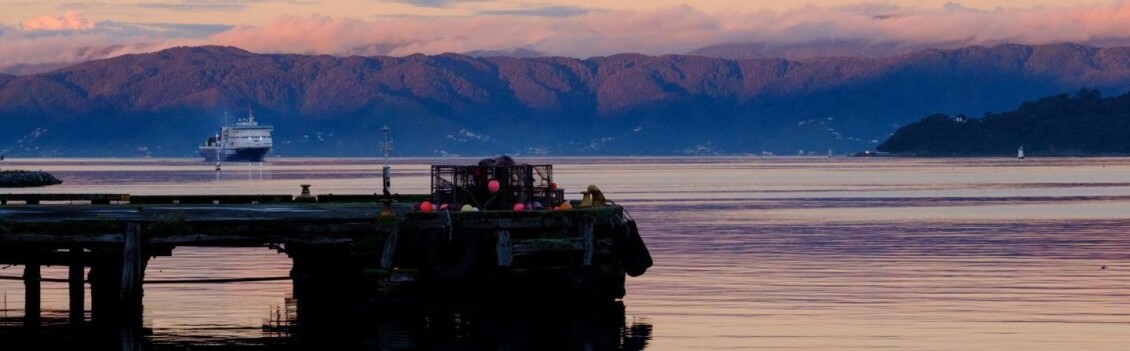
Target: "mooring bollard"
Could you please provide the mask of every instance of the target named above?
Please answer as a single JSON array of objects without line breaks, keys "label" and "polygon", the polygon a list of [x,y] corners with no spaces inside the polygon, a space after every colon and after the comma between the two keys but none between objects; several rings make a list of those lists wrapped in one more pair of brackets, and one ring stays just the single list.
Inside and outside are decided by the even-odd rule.
[{"label": "mooring bollard", "polygon": [[316,198],[310,194],[310,184],[300,184],[302,189],[300,194],[295,198],[295,202],[316,202]]}]

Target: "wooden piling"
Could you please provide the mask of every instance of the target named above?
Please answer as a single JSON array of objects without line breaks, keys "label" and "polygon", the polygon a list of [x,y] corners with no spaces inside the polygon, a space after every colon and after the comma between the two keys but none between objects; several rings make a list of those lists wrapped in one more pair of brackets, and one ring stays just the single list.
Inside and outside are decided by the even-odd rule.
[{"label": "wooden piling", "polygon": [[41,320],[41,269],[39,263],[29,263],[25,265],[24,273],[25,295],[24,321],[26,326],[33,327],[39,327]]},{"label": "wooden piling", "polygon": [[128,222],[124,238],[123,257],[121,275],[120,301],[123,317],[140,319],[142,296],[143,292],[142,285],[144,274],[145,258],[142,254],[142,224],[137,222]]},{"label": "wooden piling", "polygon": [[285,251],[292,259],[292,267],[291,271],[293,295],[298,302],[296,306],[296,322],[302,332],[317,335],[327,332],[349,330],[360,317],[361,295],[359,288],[361,280],[361,268],[349,254],[351,247],[347,244],[301,244],[293,243],[287,245]]},{"label": "wooden piling", "polygon": [[381,268],[386,269],[391,269],[395,254],[399,233],[399,223],[393,225],[390,234],[386,240],[381,257]]},{"label": "wooden piling", "polygon": [[79,246],[71,246],[69,254],[69,274],[68,278],[69,286],[69,319],[72,326],[79,327],[83,324],[85,311],[84,281],[83,248]]},{"label": "wooden piling", "polygon": [[125,351],[141,351],[145,350],[143,342],[143,338],[142,329],[140,323],[134,324],[124,324],[119,327],[119,339],[121,348],[118,350]]},{"label": "wooden piling", "polygon": [[511,242],[511,236],[509,230],[498,230],[496,233],[496,242],[497,266],[502,267],[510,267],[513,262],[513,250]]},{"label": "wooden piling", "polygon": [[91,321],[97,326],[109,326],[116,325],[120,282],[122,274],[117,270],[121,268],[120,253],[112,251],[110,252],[99,252],[92,260],[89,276],[91,287]]}]

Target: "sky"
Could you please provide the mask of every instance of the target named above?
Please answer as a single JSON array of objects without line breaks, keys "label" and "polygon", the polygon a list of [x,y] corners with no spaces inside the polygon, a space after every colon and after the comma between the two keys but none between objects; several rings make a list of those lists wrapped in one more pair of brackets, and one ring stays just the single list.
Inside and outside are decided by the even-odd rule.
[{"label": "sky", "polygon": [[627,52],[655,55],[682,54],[707,45],[731,43],[762,43],[781,45],[844,41],[930,45],[987,45],[1006,42],[1040,44],[1070,41],[1098,45],[1130,42],[1130,6],[1122,0],[963,0],[951,1],[915,0],[865,1],[855,0],[768,1],[760,0],[627,0],[605,1],[565,0],[157,0],[46,1],[0,0],[0,68],[48,66],[187,45],[232,45],[255,52],[348,55],[403,55],[525,48],[549,55],[585,58]]}]

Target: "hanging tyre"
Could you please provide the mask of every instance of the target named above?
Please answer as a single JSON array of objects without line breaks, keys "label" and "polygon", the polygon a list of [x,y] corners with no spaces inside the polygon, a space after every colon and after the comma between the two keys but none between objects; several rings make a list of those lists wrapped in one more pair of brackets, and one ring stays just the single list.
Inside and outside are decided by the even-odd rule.
[{"label": "hanging tyre", "polygon": [[614,237],[615,251],[620,260],[621,266],[629,276],[636,277],[645,273],[647,269],[653,265],[653,261],[651,256],[639,233],[635,220],[628,220],[620,226],[621,233]]}]

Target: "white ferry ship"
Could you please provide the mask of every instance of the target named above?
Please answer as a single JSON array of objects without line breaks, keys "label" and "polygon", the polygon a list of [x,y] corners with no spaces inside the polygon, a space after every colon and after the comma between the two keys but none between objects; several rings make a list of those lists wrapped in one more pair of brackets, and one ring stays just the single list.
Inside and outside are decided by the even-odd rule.
[{"label": "white ferry ship", "polygon": [[204,145],[199,146],[199,151],[206,161],[236,162],[240,161],[251,162],[262,162],[266,154],[271,150],[273,143],[271,135],[274,127],[267,125],[260,125],[255,121],[255,117],[249,112],[248,118],[238,120],[234,126],[224,126],[219,134],[208,138]]}]

